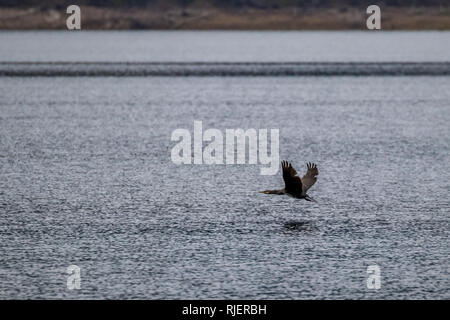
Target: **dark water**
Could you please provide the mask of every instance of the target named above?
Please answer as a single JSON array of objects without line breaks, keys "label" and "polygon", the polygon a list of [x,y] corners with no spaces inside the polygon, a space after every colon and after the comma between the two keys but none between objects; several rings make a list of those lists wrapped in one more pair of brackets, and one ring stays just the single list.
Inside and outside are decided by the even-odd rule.
[{"label": "dark water", "polygon": [[[156,299],[179,298],[354,298],[430,298],[449,299],[449,226],[450,77],[410,77],[0,77],[0,298],[143,298]],[[320,171],[319,180],[308,193],[319,203],[261,194],[257,191],[283,186],[281,175],[261,176],[257,165],[175,165],[170,160],[171,132],[179,127],[193,130],[193,120],[202,120],[204,128],[280,128],[280,158],[292,161],[297,171],[303,172],[306,160],[317,162]],[[72,264],[81,267],[81,290],[69,291],[66,286],[66,267]],[[381,290],[369,290],[366,286],[366,267],[375,263],[381,267]]]},{"label": "dark water", "polygon": [[257,63],[253,62],[158,62],[0,62],[0,76],[17,76],[21,77],[30,76],[92,76],[207,76],[345,76],[383,76],[416,75],[420,76],[427,75],[450,75],[450,61],[448,62],[334,62],[261,62]]}]

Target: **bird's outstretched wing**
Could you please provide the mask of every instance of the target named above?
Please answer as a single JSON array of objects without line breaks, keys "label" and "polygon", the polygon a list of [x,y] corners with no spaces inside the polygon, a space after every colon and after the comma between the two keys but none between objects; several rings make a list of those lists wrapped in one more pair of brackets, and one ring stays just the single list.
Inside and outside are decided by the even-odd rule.
[{"label": "bird's outstretched wing", "polygon": [[285,183],[285,191],[288,193],[295,195],[301,195],[302,193],[302,182],[300,178],[296,175],[297,173],[290,163],[286,161],[282,161],[283,178]]},{"label": "bird's outstretched wing", "polygon": [[318,170],[316,164],[312,163],[307,163],[307,171],[306,173],[301,179],[304,194],[305,193],[306,193],[309,188],[317,181]]}]

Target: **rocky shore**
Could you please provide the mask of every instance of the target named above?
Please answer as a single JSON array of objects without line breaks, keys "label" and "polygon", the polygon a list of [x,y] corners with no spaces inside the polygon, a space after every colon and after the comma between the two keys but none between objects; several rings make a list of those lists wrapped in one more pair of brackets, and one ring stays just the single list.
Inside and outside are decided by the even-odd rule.
[{"label": "rocky shore", "polygon": [[[150,7],[146,8],[103,8],[88,6],[81,6],[82,29],[103,30],[158,29],[217,30],[344,30],[348,29],[365,30],[365,23],[367,16],[364,8],[332,8],[314,9],[286,8],[274,10],[268,10],[249,8],[238,9],[202,8],[165,8],[156,10]],[[381,8],[382,30],[450,30],[450,8],[429,7],[415,8],[391,8]],[[64,8],[35,8],[0,8],[0,29],[7,30],[52,29],[65,29],[67,15]]]}]

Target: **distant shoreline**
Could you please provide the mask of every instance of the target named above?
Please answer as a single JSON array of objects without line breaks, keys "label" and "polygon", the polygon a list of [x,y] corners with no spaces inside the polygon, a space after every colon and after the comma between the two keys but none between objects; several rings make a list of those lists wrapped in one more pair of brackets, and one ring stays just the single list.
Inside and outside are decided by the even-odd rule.
[{"label": "distant shoreline", "polygon": [[[182,9],[177,7],[160,10],[149,8],[103,8],[88,6],[81,6],[82,30],[366,30],[365,22],[368,16],[365,12],[365,8],[317,8],[311,9],[287,8],[272,10],[267,10],[250,8],[242,9],[196,8]],[[450,7],[441,8],[435,7],[393,7],[385,8],[381,7],[381,24],[382,30],[450,30]],[[65,21],[66,17],[65,8],[54,9],[50,8],[9,8],[1,7],[0,12],[0,30],[66,30]]]}]

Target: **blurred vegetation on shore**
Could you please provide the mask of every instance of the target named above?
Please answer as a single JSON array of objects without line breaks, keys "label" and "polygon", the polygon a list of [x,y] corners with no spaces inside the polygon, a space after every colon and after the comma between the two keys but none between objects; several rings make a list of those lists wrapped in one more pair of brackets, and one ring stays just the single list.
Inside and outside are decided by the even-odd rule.
[{"label": "blurred vegetation on shore", "polygon": [[228,30],[343,30],[348,29],[365,30],[365,22],[367,18],[366,9],[369,5],[376,4],[381,7],[382,30],[450,30],[450,0],[386,0],[382,1],[366,0],[199,0],[50,0],[44,2],[36,0],[0,0],[0,29],[65,29],[66,7],[74,3],[81,7],[82,29],[182,29],[205,30],[211,29]]}]

